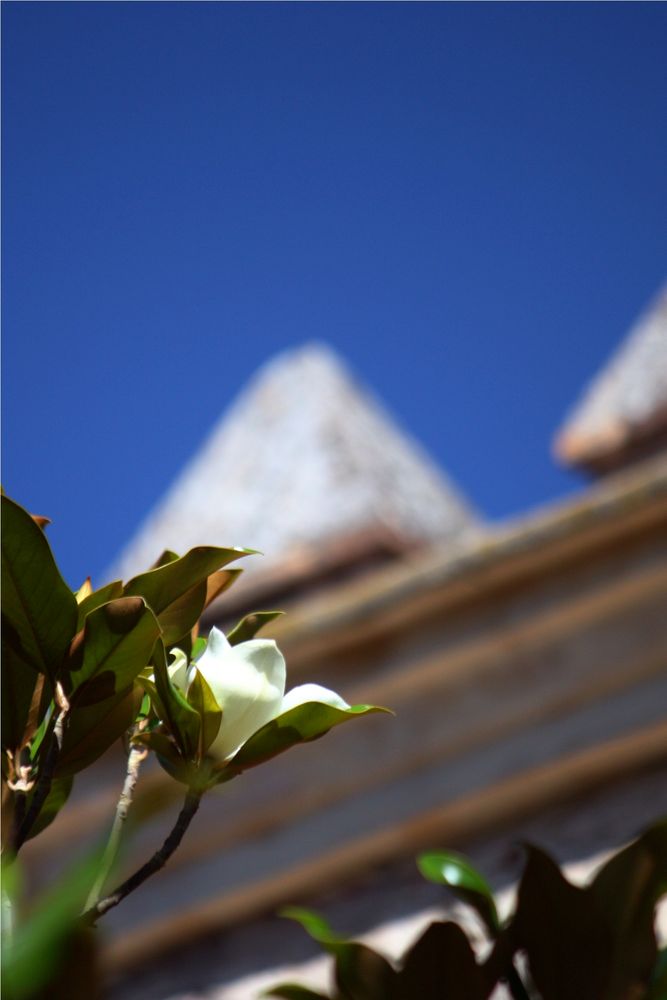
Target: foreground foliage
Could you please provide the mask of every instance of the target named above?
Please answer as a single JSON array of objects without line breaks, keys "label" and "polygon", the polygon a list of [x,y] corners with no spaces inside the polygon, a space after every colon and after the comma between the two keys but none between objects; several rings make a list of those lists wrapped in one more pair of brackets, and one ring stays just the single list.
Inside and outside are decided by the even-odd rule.
[{"label": "foreground foliage", "polygon": [[489,884],[465,857],[451,852],[432,852],[421,855],[417,862],[423,877],[445,887],[477,913],[487,939],[486,958],[479,960],[462,928],[452,921],[432,922],[396,967],[365,945],[336,935],[318,914],[298,909],[285,910],[285,915],[297,920],[334,958],[334,990],[330,998],[293,982],[276,986],[265,995],[292,1000],[488,1000],[498,983],[504,983],[514,1000],[663,1000],[667,997],[667,950],[659,954],[654,927],[656,902],[667,892],[667,819],[650,826],[638,839],[611,857],[585,888],[572,885],[549,855],[532,845],[526,845],[526,862],[518,890],[515,910],[505,923],[501,922]]},{"label": "foreground foliage", "polygon": [[[14,1000],[35,996],[45,987],[55,997],[58,970],[70,945],[78,968],[63,994],[73,998],[75,981],[84,982],[90,927],[162,867],[177,848],[199,806],[203,794],[296,745],[319,738],[335,726],[382,709],[367,705],[350,706],[337,693],[311,683],[285,693],[285,662],[275,643],[256,634],[281,612],[258,612],[244,618],[227,636],[213,628],[208,640],[198,635],[198,622],[204,610],[233,584],[242,570],[229,566],[254,552],[244,548],[198,547],[181,556],[166,550],[154,566],[125,583],[118,579],[94,591],[89,579],[74,593],[61,576],[45,534],[48,519],[33,516],[6,495],[2,496],[2,796],[3,830],[3,995]],[[76,777],[122,739],[127,753],[127,771],[106,847],[74,871],[27,915],[22,912],[18,857],[25,843],[46,829],[65,806]],[[107,892],[142,761],[150,751],[185,792],[182,807],[171,833],[144,865]]]}]

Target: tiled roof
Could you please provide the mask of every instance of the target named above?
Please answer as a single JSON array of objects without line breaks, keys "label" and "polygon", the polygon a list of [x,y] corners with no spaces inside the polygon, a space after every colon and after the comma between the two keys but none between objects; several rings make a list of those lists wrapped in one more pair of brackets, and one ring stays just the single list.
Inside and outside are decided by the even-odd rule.
[{"label": "tiled roof", "polygon": [[181,552],[200,544],[241,545],[258,549],[266,554],[263,560],[247,560],[251,572],[274,570],[286,556],[311,565],[319,549],[365,536],[376,539],[383,532],[399,544],[448,538],[476,525],[476,516],[447,477],[433,463],[416,442],[408,437],[365,388],[360,387],[335,354],[325,346],[313,344],[280,355],[262,368],[217,425],[121,555],[112,574],[126,578],[151,564],[166,547]]},{"label": "tiled roof", "polygon": [[614,460],[617,456],[634,457],[634,453],[648,440],[667,430],[667,285],[665,285],[646,311],[638,320],[613,356],[593,381],[566,421],[555,442],[556,455],[567,464],[594,467],[622,463]]}]

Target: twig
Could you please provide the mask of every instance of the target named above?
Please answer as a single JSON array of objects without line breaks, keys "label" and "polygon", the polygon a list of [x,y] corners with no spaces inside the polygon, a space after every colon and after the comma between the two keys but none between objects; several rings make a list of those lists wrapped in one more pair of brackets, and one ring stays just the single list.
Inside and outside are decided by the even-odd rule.
[{"label": "twig", "polygon": [[190,789],[187,794],[185,800],[174,827],[159,850],[140,868],[113,892],[82,913],[82,921],[86,924],[92,925],[103,915],[118,904],[164,866],[179,845],[200,804],[201,792]]},{"label": "twig", "polygon": [[108,841],[100,863],[100,872],[90,892],[85,905],[86,911],[97,904],[118,852],[122,832],[132,801],[139,774],[140,765],[146,757],[148,752],[145,748],[132,746],[129,752],[125,779],[119,800],[117,804],[114,818]]},{"label": "twig", "polygon": [[29,807],[15,835],[10,849],[16,855],[27,838],[50,792],[56,767],[62,746],[67,723],[69,719],[69,704],[59,683],[56,686],[56,700],[59,710],[54,726],[50,745]]}]

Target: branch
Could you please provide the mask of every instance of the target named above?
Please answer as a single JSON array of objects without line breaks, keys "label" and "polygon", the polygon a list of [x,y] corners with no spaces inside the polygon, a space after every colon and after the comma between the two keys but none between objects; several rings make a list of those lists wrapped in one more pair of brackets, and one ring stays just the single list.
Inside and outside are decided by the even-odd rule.
[{"label": "branch", "polygon": [[82,915],[83,924],[93,925],[102,916],[139,887],[150,877],[164,867],[179,845],[199,806],[202,792],[189,789],[174,827],[159,850],[140,868],[113,892],[85,911]]},{"label": "branch", "polygon": [[60,684],[56,684],[56,700],[59,710],[54,726],[50,745],[29,807],[17,831],[10,848],[13,855],[17,854],[31,831],[50,792],[68,721],[70,707]]},{"label": "branch", "polygon": [[125,780],[116,808],[114,819],[107,844],[100,863],[100,872],[90,892],[85,905],[87,910],[95,906],[98,902],[106,881],[114,864],[118,852],[122,832],[132,801],[139,774],[140,765],[146,757],[148,752],[145,748],[132,746],[129,752]]}]

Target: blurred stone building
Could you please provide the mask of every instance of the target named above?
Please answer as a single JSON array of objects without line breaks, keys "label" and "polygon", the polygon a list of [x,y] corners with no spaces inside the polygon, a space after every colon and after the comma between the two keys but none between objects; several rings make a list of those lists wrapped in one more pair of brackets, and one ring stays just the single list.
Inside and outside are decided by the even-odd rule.
[{"label": "blurred stone building", "polygon": [[[248,610],[281,607],[289,613],[267,630],[286,652],[289,685],[313,679],[342,692],[348,701],[389,705],[397,717],[373,716],[281,757],[208,796],[181,849],[165,870],[109,916],[105,961],[120,997],[254,997],[260,985],[284,977],[276,968],[308,960],[310,947],[300,930],[273,915],[282,904],[299,902],[323,910],[341,932],[369,933],[391,950],[443,903],[438,891],[420,880],[412,859],[421,848],[449,846],[469,853],[501,891],[515,880],[521,859],[511,845],[522,838],[539,842],[563,861],[580,864],[625,840],[667,806],[667,292],[661,293],[590,386],[555,439],[556,455],[592,478],[576,496],[497,526],[484,523],[458,489],[398,427],[332,352],[317,344],[283,355],[261,370],[121,555],[114,575],[128,578],[170,547],[183,551],[196,544],[247,544],[268,554],[250,561],[241,581],[209,610],[206,624],[229,622]],[[64,842],[75,830],[96,828],[113,806],[122,780],[122,761],[112,752],[52,828],[48,843]],[[148,824],[136,839],[128,867],[143,857],[173,821],[171,813]],[[156,767],[143,777],[144,788],[156,792],[167,780]],[[48,845],[46,836],[34,844],[35,861]],[[322,982],[320,965],[310,970]]]}]

